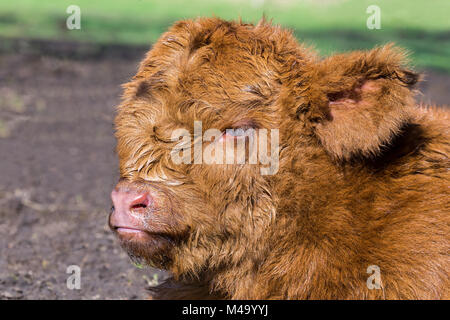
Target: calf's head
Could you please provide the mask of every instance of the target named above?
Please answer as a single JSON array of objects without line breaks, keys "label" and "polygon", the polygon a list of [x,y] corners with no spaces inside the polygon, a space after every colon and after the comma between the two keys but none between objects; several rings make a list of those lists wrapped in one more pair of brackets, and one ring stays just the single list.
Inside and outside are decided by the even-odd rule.
[{"label": "calf's head", "polygon": [[[262,21],[256,26],[216,19],[177,22],[150,50],[132,81],[126,84],[122,103],[119,107],[115,123],[121,180],[111,194],[114,206],[109,223],[131,256],[154,266],[172,271],[176,275],[196,275],[207,270],[220,270],[243,264],[256,265],[264,260],[268,234],[277,224],[277,216],[284,214],[277,209],[284,200],[284,189],[297,177],[295,183],[315,184],[297,173],[299,160],[306,167],[318,158],[334,163],[357,157],[373,157],[398,133],[409,118],[407,106],[411,104],[411,88],[418,76],[402,68],[404,57],[400,51],[389,46],[369,51],[338,55],[321,60],[310,50],[298,44],[289,32]],[[232,153],[235,159],[226,160]]]}]

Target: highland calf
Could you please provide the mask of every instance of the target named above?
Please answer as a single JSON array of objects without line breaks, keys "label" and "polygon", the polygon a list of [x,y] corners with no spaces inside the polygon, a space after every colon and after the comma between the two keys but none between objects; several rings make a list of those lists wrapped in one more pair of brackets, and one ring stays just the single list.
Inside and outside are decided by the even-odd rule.
[{"label": "highland calf", "polygon": [[[128,83],[116,119],[116,133],[121,179],[111,195],[114,204],[109,223],[132,258],[170,272],[173,277],[153,290],[153,298],[297,299],[449,299],[450,283],[450,206],[449,115],[447,111],[415,105],[412,92],[419,75],[407,70],[403,51],[392,46],[341,54],[321,59],[311,50],[298,44],[290,32],[262,21],[256,26],[212,18],[178,22],[158,40],[142,62],[136,76]],[[198,161],[201,152],[216,156],[237,141],[243,141],[247,148],[239,163]],[[275,154],[276,169],[263,175],[260,149],[265,143],[268,155]],[[257,137],[258,161],[252,163],[251,137]],[[277,138],[264,140],[262,132],[278,132]],[[204,139],[211,128],[216,134]],[[380,271],[375,280],[370,270]],[[180,128],[185,135],[173,135]],[[201,122],[200,132],[193,126]]]}]

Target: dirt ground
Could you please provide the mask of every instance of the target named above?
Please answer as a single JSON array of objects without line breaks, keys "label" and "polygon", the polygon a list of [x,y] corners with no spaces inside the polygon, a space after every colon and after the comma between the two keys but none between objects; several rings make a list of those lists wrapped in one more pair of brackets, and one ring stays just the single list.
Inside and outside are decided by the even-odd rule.
[{"label": "dirt ground", "polygon": [[[0,253],[0,299],[141,299],[146,297],[145,289],[163,278],[165,274],[156,270],[135,268],[120,247],[107,227],[107,217],[111,206],[109,194],[117,178],[117,161],[114,151],[113,123],[114,109],[119,100],[121,84],[133,75],[146,49],[116,46],[100,47],[81,46],[73,43],[50,43],[35,41],[12,41],[4,42],[0,41]],[[428,71],[417,100],[427,103],[450,104],[450,75],[434,71]],[[81,290],[69,290],[65,282],[69,276],[66,272],[69,265],[78,265],[81,269]]]}]

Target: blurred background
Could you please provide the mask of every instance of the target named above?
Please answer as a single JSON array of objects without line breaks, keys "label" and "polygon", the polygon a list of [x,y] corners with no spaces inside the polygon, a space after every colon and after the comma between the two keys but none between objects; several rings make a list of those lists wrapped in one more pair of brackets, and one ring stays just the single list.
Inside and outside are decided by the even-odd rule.
[{"label": "blurred background", "polygon": [[[145,288],[154,285],[165,276],[161,271],[134,267],[120,248],[107,227],[107,216],[111,205],[109,194],[118,177],[113,130],[114,109],[120,98],[120,86],[136,72],[139,61],[160,35],[176,20],[201,16],[212,16],[256,22],[263,16],[293,31],[299,41],[314,47],[324,56],[343,51],[371,48],[391,41],[409,50],[412,66],[425,75],[416,99],[419,103],[450,104],[450,0],[421,1],[417,0],[223,0],[101,0],[93,1],[57,0],[17,0],[0,2],[0,299],[140,299],[146,296]],[[71,290],[66,287],[67,269],[71,264],[81,267],[81,290]],[[380,29],[368,29],[373,11],[366,12],[371,4],[380,7]],[[71,5],[76,5],[80,10],[79,29],[67,28],[74,23]]]}]

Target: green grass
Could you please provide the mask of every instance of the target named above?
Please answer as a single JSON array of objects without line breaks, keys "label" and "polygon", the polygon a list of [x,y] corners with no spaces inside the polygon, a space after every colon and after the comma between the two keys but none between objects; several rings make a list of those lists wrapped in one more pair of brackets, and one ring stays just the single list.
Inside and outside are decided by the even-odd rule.
[{"label": "green grass", "polygon": [[[103,43],[142,44],[149,45],[176,20],[200,16],[217,16],[228,19],[236,19],[241,16],[244,21],[257,22],[264,14],[274,22],[293,29],[297,37],[302,41],[314,46],[323,54],[329,54],[333,52],[368,48],[388,42],[394,42],[412,51],[412,60],[419,67],[431,67],[450,71],[450,0],[308,0],[255,0],[251,1],[237,0],[94,0],[16,0],[0,2],[0,36],[10,37],[73,40]],[[67,30],[65,22],[67,17],[66,8],[72,4],[77,4],[81,9],[81,30]],[[367,13],[366,8],[373,3],[381,7],[381,30],[369,30],[366,26]]]}]

